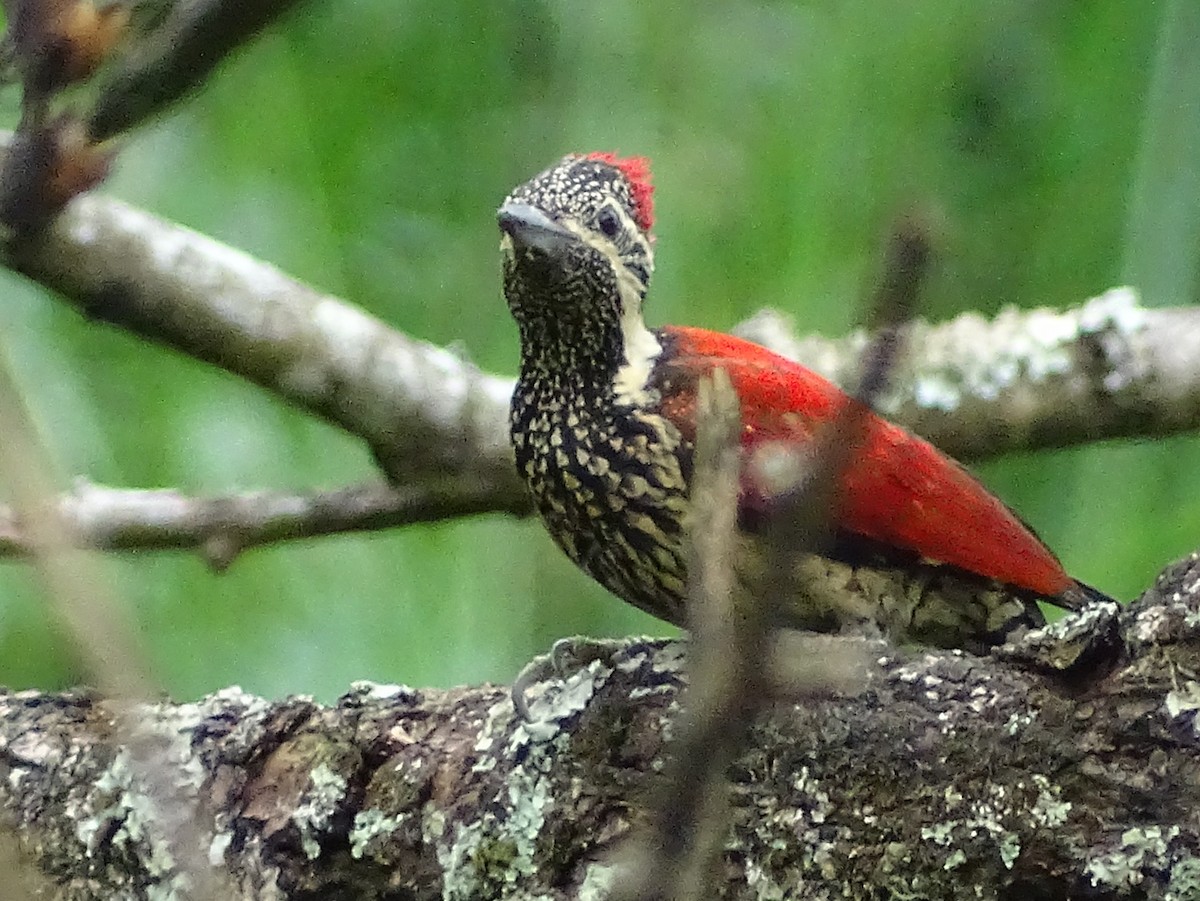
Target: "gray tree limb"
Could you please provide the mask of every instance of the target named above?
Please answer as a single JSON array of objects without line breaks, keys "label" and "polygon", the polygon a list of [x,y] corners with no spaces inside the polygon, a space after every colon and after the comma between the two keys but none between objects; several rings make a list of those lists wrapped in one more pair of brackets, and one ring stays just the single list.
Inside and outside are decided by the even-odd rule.
[{"label": "gray tree limb", "polygon": [[[891,380],[894,390],[879,403],[880,410],[960,460],[978,460],[1012,451],[1035,450],[1124,437],[1158,437],[1196,429],[1200,420],[1200,311],[1193,308],[1143,309],[1133,289],[1118,288],[1064,311],[1007,309],[990,320],[977,313],[966,313],[944,323],[914,322],[906,338],[910,351],[898,364]],[[797,336],[786,318],[773,311],[764,311],[738,328],[740,334],[815,369],[840,384],[847,384],[870,337],[861,331],[839,340]]]},{"label": "gray tree limb", "polygon": [[[188,496],[172,489],[143,490],[108,487],[77,480],[72,490],[57,498],[58,516],[75,542],[84,547],[99,550],[198,550],[214,569],[225,570],[243,551],[267,544],[351,532],[381,529],[496,510],[497,498],[493,487],[468,474],[445,477],[422,484],[389,485],[382,482],[333,490],[296,493],[258,491],[214,497]],[[0,558],[28,557],[32,546],[24,524],[14,512],[0,505]],[[527,511],[524,497],[508,511],[518,515]]]},{"label": "gray tree limb", "polygon": [[367,441],[392,479],[403,482],[468,471],[493,485],[499,509],[511,506],[513,497],[525,495],[512,471],[506,427],[510,380],[484,374],[448,351],[404,335],[357,308],[287,277],[274,267],[209,238],[109,198],[89,194],[77,199],[44,233],[14,248],[10,265],[53,290],[86,315],[107,322],[245,378]]},{"label": "gray tree limb", "polygon": [[[366,440],[396,480],[467,469],[494,483],[501,509],[519,492],[507,455],[506,411],[512,380],[483,373],[444,349],[408,337],[344,301],[320,293],[235,249],[107,197],[87,194],[72,204],[43,236],[23,247],[9,262],[85,313],[248,379]],[[1200,309],[1141,309],[1132,291],[1119,288],[1067,312],[1007,310],[992,321],[971,313],[939,325],[915,324],[909,337],[911,351],[893,380],[900,388],[884,406],[894,418],[964,460],[1113,437],[1158,436],[1197,428],[1200,416]],[[844,339],[796,338],[778,315],[765,314],[744,325],[741,332],[846,384],[869,339],[863,332]]]},{"label": "gray tree limb", "polygon": [[[777,703],[757,720],[748,750],[732,768],[733,816],[714,896],[732,898],[1069,898],[1192,901],[1200,891],[1200,554],[1168,570],[1148,594],[1128,608],[1098,605],[982,659],[960,653],[880,651],[869,689],[854,696]],[[597,648],[534,688],[532,723],[516,719],[507,690],[488,686],[437,692],[361,684],[329,707],[299,697],[271,703],[232,687],[193,704],[147,704],[137,720],[176,775],[176,790],[199,805],[208,824],[201,849],[212,868],[229,870],[242,898],[603,899],[625,857],[621,849],[671,748],[683,653],[679,644],[628,640]],[[161,823],[111,735],[112,709],[97,696],[20,692],[0,694],[0,811],[49,898],[177,897],[190,879],[166,853]]]}]

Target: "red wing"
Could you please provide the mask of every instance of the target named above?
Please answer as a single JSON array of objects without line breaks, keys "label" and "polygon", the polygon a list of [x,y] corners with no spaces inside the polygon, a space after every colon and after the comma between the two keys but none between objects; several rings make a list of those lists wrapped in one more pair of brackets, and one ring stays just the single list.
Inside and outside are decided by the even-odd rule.
[{"label": "red wing", "polygon": [[[863,443],[847,467],[835,520],[840,528],[1046,596],[1056,596],[1075,584],[1051,552],[1013,513],[958,464],[921,439],[868,412]],[[748,341],[700,329],[672,327],[661,330],[665,348],[660,364],[663,413],[689,438],[694,438],[696,380],[718,367],[726,370],[741,399],[744,428],[742,446],[748,449],[768,440],[808,442],[816,431],[833,420],[849,398],[822,376]]]}]

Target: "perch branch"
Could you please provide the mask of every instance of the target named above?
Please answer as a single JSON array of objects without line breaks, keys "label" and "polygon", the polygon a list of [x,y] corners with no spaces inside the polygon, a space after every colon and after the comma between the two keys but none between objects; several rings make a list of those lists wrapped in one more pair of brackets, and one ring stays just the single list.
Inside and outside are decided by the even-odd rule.
[{"label": "perch branch", "polygon": [[[884,649],[872,659],[870,691],[773,705],[756,721],[748,748],[731,768],[733,824],[723,838],[722,867],[711,883],[711,897],[896,897],[993,901],[1021,897],[1162,901],[1200,897],[1200,682],[1200,554],[1164,573],[1155,589],[1127,609],[1107,604],[1073,615],[985,659],[956,652],[909,653]],[[213,814],[198,840],[208,866],[231,875],[230,899],[331,897],[441,899],[540,897],[561,901],[607,897],[622,863],[620,848],[660,783],[682,680],[680,646],[630,639],[538,686],[537,722],[516,717],[508,690],[493,687],[425,691],[361,684],[331,707],[297,697],[273,704],[232,688],[192,704],[148,704],[139,709],[141,727],[174,763],[179,792]],[[93,726],[111,717],[110,703],[85,694],[0,693],[0,811],[30,858],[66,898],[105,898],[165,894],[177,886],[177,872],[155,833],[144,831],[146,788],[130,773],[120,741]]]}]

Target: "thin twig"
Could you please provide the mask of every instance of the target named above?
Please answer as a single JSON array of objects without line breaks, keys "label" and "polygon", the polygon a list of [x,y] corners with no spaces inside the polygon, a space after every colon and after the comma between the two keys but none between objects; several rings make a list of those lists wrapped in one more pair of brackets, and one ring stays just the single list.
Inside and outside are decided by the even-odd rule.
[{"label": "thin twig", "polygon": [[172,4],[170,14],[130,55],[119,70],[101,89],[90,117],[89,128],[96,140],[105,140],[127,131],[165,109],[201,84],[218,64],[274,21],[297,5],[298,0],[195,0]]},{"label": "thin twig", "polygon": [[763,606],[735,591],[736,517],[740,467],[741,413],[739,399],[726,372],[719,370],[698,385],[696,451],[689,525],[689,685],[685,696],[683,724],[644,840],[636,844],[640,853],[614,897],[639,901],[706,898],[714,875],[713,867],[729,821],[725,773],[741,746],[746,730],[766,695],[764,666],[768,625]]},{"label": "thin twig", "polygon": [[[115,488],[77,481],[73,490],[57,498],[57,515],[69,526],[69,533],[79,547],[98,550],[200,550],[214,568],[225,569],[243,551],[269,544],[335,534],[371,531],[496,511],[496,499],[493,487],[469,475],[448,477],[429,483],[398,486],[376,483],[334,490],[299,493],[260,491],[213,497],[189,496],[174,490],[140,490]],[[23,521],[11,510],[0,506],[0,557],[20,558],[29,556],[34,545]],[[504,512],[519,514],[526,511],[524,502]]]},{"label": "thin twig", "polygon": [[0,452],[0,481],[12,496],[13,507],[21,521],[26,549],[44,586],[46,596],[97,687],[106,695],[126,702],[149,698],[155,689],[142,653],[132,638],[136,633],[124,608],[102,587],[107,581],[95,558],[74,549],[78,544],[56,506],[45,502],[56,495],[54,475],[48,470],[49,455],[41,443],[11,371],[6,354],[0,351]]}]

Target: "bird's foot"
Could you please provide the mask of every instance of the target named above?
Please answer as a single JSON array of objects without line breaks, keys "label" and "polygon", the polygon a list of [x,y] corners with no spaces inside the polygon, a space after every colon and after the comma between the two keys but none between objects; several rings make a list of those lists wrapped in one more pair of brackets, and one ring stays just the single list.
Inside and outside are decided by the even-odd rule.
[{"label": "bird's foot", "polygon": [[617,665],[616,658],[622,656],[633,658],[633,651],[659,647],[673,641],[669,639],[599,639],[586,636],[572,636],[556,640],[548,653],[536,656],[521,669],[515,678],[510,689],[513,706],[521,720],[528,723],[537,720],[530,709],[531,702],[540,698],[553,683],[566,681],[572,674],[587,667],[595,661],[612,661]]}]

